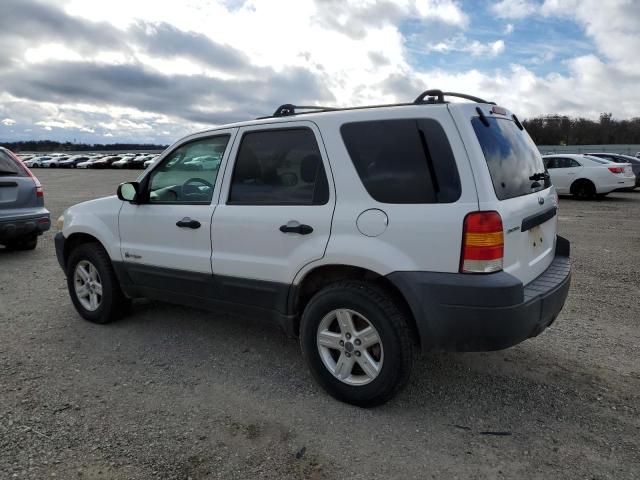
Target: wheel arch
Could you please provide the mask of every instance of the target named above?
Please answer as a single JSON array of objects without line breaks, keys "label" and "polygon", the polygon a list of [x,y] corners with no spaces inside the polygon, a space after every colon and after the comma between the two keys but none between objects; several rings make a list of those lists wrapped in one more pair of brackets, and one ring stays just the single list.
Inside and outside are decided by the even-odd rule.
[{"label": "wheel arch", "polygon": [[305,273],[298,283],[290,288],[288,299],[288,310],[294,316],[293,333],[299,335],[300,318],[304,309],[313,296],[323,288],[330,284],[344,280],[358,280],[373,283],[387,292],[396,302],[410,320],[409,326],[416,345],[420,348],[420,337],[414,314],[407,300],[399,288],[395,285],[385,276],[366,268],[343,264],[327,264],[317,266]]},{"label": "wheel arch", "polygon": [[597,190],[595,183],[590,179],[585,177],[581,177],[581,178],[576,179],[572,182],[570,186],[569,191],[571,194],[575,194],[575,190],[579,185],[584,184],[590,184],[593,188],[593,190],[594,194]]},{"label": "wheel arch", "polygon": [[102,242],[96,237],[90,234],[82,232],[77,232],[71,234],[65,238],[63,250],[63,254],[64,264],[66,266],[70,255],[73,250],[79,246],[83,244],[92,243],[96,243],[100,245],[106,252],[106,249]]}]

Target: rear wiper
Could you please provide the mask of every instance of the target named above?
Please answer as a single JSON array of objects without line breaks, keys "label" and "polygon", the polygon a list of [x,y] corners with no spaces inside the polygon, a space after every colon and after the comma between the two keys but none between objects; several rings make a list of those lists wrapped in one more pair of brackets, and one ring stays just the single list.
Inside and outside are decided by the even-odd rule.
[{"label": "rear wiper", "polygon": [[529,179],[535,181],[540,180],[544,180],[550,177],[548,173],[544,172],[540,172],[542,173],[536,173],[530,176]]}]

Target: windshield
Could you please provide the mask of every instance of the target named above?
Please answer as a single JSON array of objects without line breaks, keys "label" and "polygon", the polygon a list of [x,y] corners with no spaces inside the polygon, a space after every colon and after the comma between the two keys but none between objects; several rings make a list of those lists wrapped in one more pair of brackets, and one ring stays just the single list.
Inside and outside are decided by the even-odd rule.
[{"label": "windshield", "polygon": [[498,199],[503,200],[528,194],[542,190],[550,185],[548,179],[544,177],[545,169],[540,153],[532,140],[524,130],[520,130],[512,120],[492,117],[487,117],[488,125],[483,124],[479,117],[472,118],[472,124],[487,163],[496,195]]}]

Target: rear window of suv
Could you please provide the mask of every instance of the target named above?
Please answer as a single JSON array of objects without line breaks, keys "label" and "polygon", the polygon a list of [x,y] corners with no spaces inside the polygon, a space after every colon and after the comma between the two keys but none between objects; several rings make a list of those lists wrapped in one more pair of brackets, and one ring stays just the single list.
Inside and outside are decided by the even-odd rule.
[{"label": "rear window of suv", "polygon": [[2,150],[0,150],[0,176],[4,176],[8,175],[13,176],[22,176],[24,172],[22,170],[16,163],[16,162],[9,154]]},{"label": "rear window of suv", "polygon": [[454,203],[460,197],[461,191],[460,181],[453,152],[442,126],[434,119],[401,119],[348,123],[341,126],[341,133],[346,147],[359,176],[368,193],[378,202],[396,204]]},{"label": "rear window of suv", "polygon": [[524,130],[520,130],[512,120],[492,117],[486,117],[489,126],[484,125],[479,117],[474,117],[471,122],[483,152],[489,170],[496,195],[499,200],[504,200],[525,195],[542,190],[548,186],[548,182],[530,179],[534,174],[545,173],[545,168],[537,147]]}]

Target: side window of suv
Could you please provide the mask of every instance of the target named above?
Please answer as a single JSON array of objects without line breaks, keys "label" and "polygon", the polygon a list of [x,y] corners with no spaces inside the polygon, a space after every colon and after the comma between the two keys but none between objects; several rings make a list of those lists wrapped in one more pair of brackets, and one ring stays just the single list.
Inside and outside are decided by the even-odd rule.
[{"label": "side window of suv", "polygon": [[214,188],[221,160],[230,137],[229,135],[220,135],[190,142],[177,148],[150,174],[149,183],[149,203],[190,204],[211,204]]},{"label": "side window of suv", "polygon": [[227,204],[250,205],[300,205],[327,204],[329,197],[329,187],[320,152],[313,132],[307,128],[290,128],[286,129],[253,131],[244,134],[238,151]]},{"label": "side window of suv", "polygon": [[443,128],[438,122],[432,119],[399,119],[350,123],[344,124],[341,128],[341,133],[350,157],[363,184],[369,194],[378,202],[394,204],[446,203],[454,202],[461,196],[461,185],[453,153]]}]

